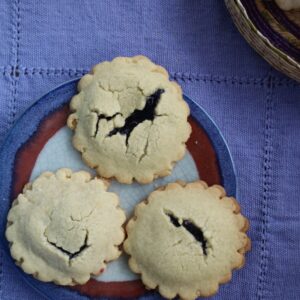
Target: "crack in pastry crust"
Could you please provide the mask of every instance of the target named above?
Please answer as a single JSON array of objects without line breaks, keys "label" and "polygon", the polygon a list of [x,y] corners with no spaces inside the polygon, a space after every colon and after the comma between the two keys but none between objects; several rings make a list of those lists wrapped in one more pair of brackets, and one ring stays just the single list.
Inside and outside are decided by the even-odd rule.
[{"label": "crack in pastry crust", "polygon": [[172,213],[168,212],[169,213],[164,212],[169,218],[172,224],[177,228],[182,226],[184,228],[200,243],[204,255],[207,255],[208,242],[204,235],[204,234],[201,228],[200,228],[191,221],[187,219],[182,220],[177,217]]},{"label": "crack in pastry crust", "polygon": [[148,183],[159,177],[169,175],[175,162],[181,159],[185,152],[185,144],[191,132],[191,128],[187,120],[189,113],[189,108],[183,99],[181,89],[176,83],[169,80],[168,73],[161,67],[156,65],[144,56],[131,57],[119,57],[110,62],[104,62],[95,66],[90,73],[82,77],[78,84],[79,93],[72,98],[70,106],[72,112],[68,119],[68,126],[74,130],[73,143],[74,147],[81,152],[85,163],[96,170],[103,177],[109,178],[114,177],[120,182],[128,184],[135,180],[141,183]]},{"label": "crack in pastry crust", "polygon": [[119,113],[117,113],[112,116],[106,116],[103,114],[98,115],[97,124],[96,122],[95,130],[93,136],[95,139],[97,135],[98,134],[99,126],[99,122],[104,119],[104,120],[109,121],[113,119],[118,115],[122,115],[121,116],[123,115]]},{"label": "crack in pastry crust", "polygon": [[125,120],[125,123],[123,127],[117,127],[110,131],[107,136],[110,137],[118,133],[125,135],[126,135],[126,144],[128,147],[128,140],[130,136],[131,133],[135,127],[147,120],[153,121],[156,115],[156,111],[155,111],[158,104],[161,96],[165,91],[162,89],[157,89],[153,94],[146,98],[146,103],[143,109],[141,110],[137,109],[132,112]]},{"label": "crack in pastry crust", "polygon": [[69,265],[71,262],[71,260],[75,258],[85,250],[91,246],[87,244],[88,240],[88,232],[86,229],[86,234],[83,245],[80,246],[79,250],[74,252],[70,252],[62,247],[59,246],[52,242],[50,242],[47,238],[47,242],[63,253],[67,255],[69,259]]}]

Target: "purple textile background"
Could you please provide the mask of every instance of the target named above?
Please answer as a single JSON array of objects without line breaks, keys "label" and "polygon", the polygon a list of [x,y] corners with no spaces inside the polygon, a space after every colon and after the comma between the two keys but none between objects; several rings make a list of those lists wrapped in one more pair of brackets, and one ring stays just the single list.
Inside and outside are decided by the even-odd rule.
[{"label": "purple textile background", "polygon": [[[180,83],[185,93],[200,104],[212,116],[227,140],[237,169],[240,202],[244,213],[251,221],[250,235],[253,243],[253,250],[248,254],[246,267],[234,273],[232,283],[223,286],[213,299],[300,299],[300,92],[300,85],[277,72],[253,51],[239,34],[232,22],[223,2],[219,0],[138,0],[134,1],[110,0],[51,0],[0,0],[0,143],[15,120],[34,100],[63,82],[83,74],[92,66],[100,61],[111,59],[116,56],[141,54],[146,55],[169,70],[172,77]],[[34,300],[42,298],[22,281],[14,266],[6,262],[0,248],[0,300],[27,299]]]}]

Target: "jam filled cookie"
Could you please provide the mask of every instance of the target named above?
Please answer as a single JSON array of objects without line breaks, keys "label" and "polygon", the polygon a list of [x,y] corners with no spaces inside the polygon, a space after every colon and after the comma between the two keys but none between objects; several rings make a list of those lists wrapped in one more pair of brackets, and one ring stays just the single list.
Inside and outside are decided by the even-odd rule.
[{"label": "jam filled cookie", "polygon": [[26,185],[22,193],[18,196],[8,214],[6,234],[7,239],[10,243],[10,251],[17,264],[27,273],[42,281],[51,281],[61,285],[83,284],[90,279],[91,274],[98,274],[105,270],[107,261],[116,259],[120,254],[119,246],[124,238],[124,231],[122,225],[125,221],[125,213],[118,207],[119,202],[117,194],[107,192],[107,186],[105,182],[97,178],[92,179],[89,173],[82,171],[74,173],[68,169],[60,169],[55,174],[48,172],[44,173],[33,182]]},{"label": "jam filled cookie", "polygon": [[138,204],[135,210],[135,214],[126,227],[128,236],[124,243],[124,250],[130,255],[129,266],[135,273],[140,273],[143,283],[150,289],[158,288],[161,295],[167,298],[172,298],[178,295],[183,299],[194,299],[200,296],[209,296],[217,292],[219,284],[227,282],[231,279],[232,270],[244,266],[244,253],[250,249],[250,241],[245,233],[248,228],[248,220],[239,213],[240,209],[236,200],[225,196],[225,190],[220,186],[207,187],[204,182],[199,181],[187,184],[179,183],[172,183],[151,193],[148,199]]},{"label": "jam filled cookie", "polygon": [[157,177],[170,175],[174,163],[182,158],[185,152],[185,144],[191,132],[191,128],[187,120],[189,109],[183,98],[181,89],[177,83],[170,81],[166,70],[160,66],[154,64],[147,58],[142,56],[130,57],[119,57],[110,62],[104,62],[97,65],[92,69],[91,74],[84,75],[78,85],[79,93],[72,98],[71,105],[71,114],[68,119],[68,126],[75,131],[73,139],[74,147],[82,153],[83,160],[91,167],[96,169],[100,175],[107,178],[114,177],[120,182],[129,184],[134,179],[141,183],[148,183]]}]

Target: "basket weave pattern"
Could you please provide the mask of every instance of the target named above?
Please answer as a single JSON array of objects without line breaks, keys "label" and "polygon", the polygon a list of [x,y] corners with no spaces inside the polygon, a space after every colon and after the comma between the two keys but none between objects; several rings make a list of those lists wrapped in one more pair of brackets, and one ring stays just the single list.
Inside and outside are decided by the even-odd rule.
[{"label": "basket weave pattern", "polygon": [[273,66],[273,67],[299,82],[300,82],[300,62],[295,60],[283,51],[274,45],[275,44],[271,40],[267,38],[260,32],[255,23],[255,20],[251,20],[248,15],[246,9],[243,5],[240,0],[225,0],[226,5],[231,15],[234,22],[238,29],[250,45]]}]

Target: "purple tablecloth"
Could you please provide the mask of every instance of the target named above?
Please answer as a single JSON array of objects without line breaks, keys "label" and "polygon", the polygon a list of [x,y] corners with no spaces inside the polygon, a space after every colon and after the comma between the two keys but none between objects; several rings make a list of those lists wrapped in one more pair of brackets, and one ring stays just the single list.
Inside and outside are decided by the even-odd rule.
[{"label": "purple tablecloth", "polygon": [[[34,100],[63,82],[81,75],[98,62],[122,55],[144,54],[168,69],[172,77],[180,83],[185,93],[202,105],[217,123],[229,144],[237,170],[240,202],[244,213],[250,218],[251,224],[250,234],[254,248],[247,256],[246,268],[234,273],[232,283],[225,285],[213,299],[300,299],[300,98],[300,85],[278,73],[253,51],[239,34],[232,22],[223,2],[219,0],[150,0],[123,1],[111,0],[70,0],[58,1],[38,0],[0,0],[0,140],[18,117]],[[21,299],[43,299],[24,283],[15,268],[4,259],[4,255],[0,251],[0,300]]]}]

